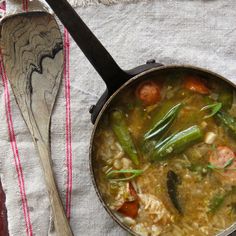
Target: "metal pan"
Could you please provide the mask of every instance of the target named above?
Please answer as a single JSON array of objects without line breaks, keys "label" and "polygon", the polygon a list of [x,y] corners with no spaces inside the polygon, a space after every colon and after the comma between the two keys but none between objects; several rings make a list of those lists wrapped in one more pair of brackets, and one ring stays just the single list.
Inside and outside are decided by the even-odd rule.
[{"label": "metal pan", "polygon": [[[128,81],[119,88],[117,90],[107,101],[102,108],[95,122],[93,131],[90,144],[90,170],[92,174],[92,180],[97,194],[102,204],[111,217],[123,228],[129,232],[132,235],[138,236],[138,235],[121,222],[119,218],[115,216],[113,212],[109,208],[104,201],[102,196],[99,190],[99,184],[97,181],[95,171],[97,164],[94,157],[94,146],[95,135],[99,126],[100,120],[103,115],[109,108],[114,99],[122,93],[127,87],[144,80],[148,79],[160,78],[163,74],[170,73],[174,74],[179,71],[184,72],[191,74],[196,74],[202,77],[207,80],[223,80],[227,82],[236,88],[236,86],[225,78],[215,73],[205,69],[188,65],[170,65],[168,66],[162,66],[158,68],[154,68],[139,74],[135,76]],[[235,236],[236,234],[236,223],[221,233],[217,234],[217,236],[230,236],[228,235]]]},{"label": "metal pan", "polygon": [[[148,60],[146,64],[127,71],[122,70],[107,51],[74,10],[66,0],[46,0],[55,13],[67,29],[75,41],[101,77],[105,83],[107,88],[106,90],[96,104],[90,108],[91,118],[92,123],[95,123],[90,144],[90,167],[92,180],[97,194],[102,204],[110,216],[123,228],[132,235],[137,235],[118,219],[108,207],[103,199],[101,194],[98,188],[98,184],[96,180],[94,171],[95,167],[95,161],[93,157],[93,148],[94,136],[101,118],[115,97],[119,95],[125,88],[137,82],[148,79],[157,77],[164,73],[179,71],[179,70],[200,75],[207,79],[217,79],[225,81],[236,89],[236,85],[225,78],[215,73],[205,69],[187,65],[177,65],[165,66],[152,60]],[[236,230],[236,223],[216,236],[222,236],[235,235],[234,231]]]}]

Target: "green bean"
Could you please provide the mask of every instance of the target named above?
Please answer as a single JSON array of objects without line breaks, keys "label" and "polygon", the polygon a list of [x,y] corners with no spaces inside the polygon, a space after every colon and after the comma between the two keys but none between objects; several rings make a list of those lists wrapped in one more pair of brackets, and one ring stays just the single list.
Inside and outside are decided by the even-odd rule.
[{"label": "green bean", "polygon": [[161,105],[156,107],[150,114],[152,118],[150,122],[150,130],[155,127],[155,126],[165,115],[169,110],[175,106],[180,103],[180,99],[171,99],[167,100],[162,104]]},{"label": "green bean", "polygon": [[207,166],[206,166],[199,164],[195,164],[191,163],[190,165],[186,166],[191,172],[195,172],[201,176],[204,177],[202,176],[206,176],[206,174],[210,171]]},{"label": "green bean", "polygon": [[171,125],[176,117],[180,109],[182,104],[180,103],[173,107],[165,114],[164,115],[160,120],[157,120],[153,127],[147,132],[146,132],[144,136],[144,140],[149,140],[147,139],[153,138],[167,130]]},{"label": "green bean", "polygon": [[226,112],[221,110],[222,111],[219,111],[216,115],[217,118],[229,129],[232,134],[236,136],[236,119]]},{"label": "green bean", "polygon": [[208,212],[213,213],[214,213],[219,210],[219,209],[224,203],[226,199],[232,195],[234,195],[236,193],[236,189],[235,186],[232,186],[231,190],[225,191],[227,192],[220,193],[216,193],[210,200],[208,207]]},{"label": "green bean", "polygon": [[[140,175],[144,172],[143,170],[129,169],[123,169],[121,170],[113,170],[107,173],[106,176],[107,178],[112,180],[113,181],[127,181],[135,178]],[[127,177],[123,177],[117,178],[114,176],[118,175],[122,175],[120,174],[128,174],[131,176]]]},{"label": "green bean", "polygon": [[137,165],[139,164],[137,151],[134,144],[131,136],[129,132],[128,128],[126,124],[125,118],[125,114],[120,110],[113,110],[111,114],[111,123],[112,129],[121,146],[124,151],[130,158],[133,162],[133,163]]},{"label": "green bean", "polygon": [[209,212],[214,213],[221,207],[225,200],[227,196],[227,194],[216,194],[210,201],[209,206],[208,204]]},{"label": "green bean", "polygon": [[208,105],[203,107],[200,111],[209,110],[212,112],[208,115],[204,116],[204,120],[205,119],[209,118],[217,114],[217,112],[218,112],[220,111],[222,107],[222,103],[212,103],[214,104],[210,104]]},{"label": "green bean", "polygon": [[[216,118],[228,128],[231,133],[235,136],[236,136],[236,118],[233,117],[228,113],[224,110],[223,109],[219,109],[215,115]],[[211,100],[208,96],[206,101],[209,105],[210,103],[211,101],[212,103],[212,98]]]},{"label": "green bean", "polygon": [[171,154],[176,154],[180,153],[185,149],[188,147],[201,139],[203,135],[201,129],[196,125],[184,130],[179,132],[168,137],[160,143],[157,144],[151,156],[151,160],[158,161],[163,160]]},{"label": "green bean", "polygon": [[[235,136],[236,136],[236,118],[235,118],[225,111],[226,110],[220,109],[215,115],[216,118],[228,128],[231,133]],[[209,102],[213,102],[211,101],[213,100],[208,97],[206,101],[209,105],[211,103]],[[223,102],[222,103],[223,105]]]}]

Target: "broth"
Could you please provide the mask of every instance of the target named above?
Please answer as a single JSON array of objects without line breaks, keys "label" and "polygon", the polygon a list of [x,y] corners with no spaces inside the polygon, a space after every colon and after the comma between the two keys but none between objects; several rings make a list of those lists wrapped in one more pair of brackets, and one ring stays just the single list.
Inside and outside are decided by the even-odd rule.
[{"label": "broth", "polygon": [[201,76],[182,71],[173,73],[160,75],[159,77],[130,86],[118,94],[99,122],[95,135],[93,146],[93,157],[95,161],[95,177],[100,193],[108,206],[122,222],[139,235],[155,236],[188,235],[200,236],[205,235],[215,235],[228,227],[236,221],[236,144],[235,140],[236,130],[236,104],[234,104],[234,89],[222,81],[207,79]]}]

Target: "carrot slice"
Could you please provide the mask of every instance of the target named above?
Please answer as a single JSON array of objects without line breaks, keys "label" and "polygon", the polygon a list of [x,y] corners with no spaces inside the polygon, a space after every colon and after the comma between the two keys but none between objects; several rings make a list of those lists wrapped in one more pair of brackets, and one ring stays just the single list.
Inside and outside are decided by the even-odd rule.
[{"label": "carrot slice", "polygon": [[123,203],[121,207],[117,210],[118,212],[124,215],[132,218],[136,218],[138,214],[139,205],[139,201],[137,193],[133,186],[131,182],[129,182],[129,189],[131,196],[135,197],[136,199],[132,201],[128,201]]},{"label": "carrot slice", "polygon": [[154,81],[148,80],[146,81],[145,81],[138,86],[136,90],[136,95],[144,104],[145,105],[151,105],[155,104],[161,100],[161,97],[160,86],[157,85]]},{"label": "carrot slice", "polygon": [[219,146],[218,148],[211,153],[210,158],[209,160],[211,165],[216,169],[216,175],[220,181],[225,183],[234,184],[236,183],[236,160],[235,153],[229,147],[225,146]]},{"label": "carrot slice", "polygon": [[185,78],[184,85],[185,88],[195,92],[197,92],[201,94],[204,94],[205,95],[210,93],[210,91],[206,85],[204,83],[200,77],[190,75]]},{"label": "carrot slice", "polygon": [[133,200],[135,201],[125,202],[124,202],[122,206],[118,209],[118,212],[124,215],[132,218],[136,218],[138,214],[139,205],[138,200]]}]

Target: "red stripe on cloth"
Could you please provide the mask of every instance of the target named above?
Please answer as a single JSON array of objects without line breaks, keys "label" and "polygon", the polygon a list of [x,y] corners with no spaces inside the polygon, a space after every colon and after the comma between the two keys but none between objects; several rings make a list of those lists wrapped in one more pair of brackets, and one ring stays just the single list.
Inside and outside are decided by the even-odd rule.
[{"label": "red stripe on cloth", "polygon": [[4,87],[4,98],[6,114],[8,129],[10,140],[12,150],[14,158],[15,166],[18,178],[18,183],[20,190],[22,205],[24,216],[26,227],[26,233],[31,236],[33,235],[32,226],[30,218],[30,214],[29,212],[27,199],[25,189],[24,177],[21,164],[20,158],[16,141],[16,138],[13,125],[12,118],[11,110],[10,97],[7,78],[5,70],[3,64],[1,51],[0,54],[0,74],[2,78],[2,82]]},{"label": "red stripe on cloth", "polygon": [[29,1],[27,0],[22,0],[22,10],[26,12],[28,12],[28,7]]},{"label": "red stripe on cloth", "polygon": [[68,219],[70,219],[71,209],[71,205],[72,185],[72,149],[71,128],[71,114],[70,93],[70,67],[69,69],[70,63],[70,44],[69,35],[68,31],[64,28],[64,81],[65,87],[66,109],[66,155],[67,175],[66,198],[66,214]]},{"label": "red stripe on cloth", "polygon": [[5,13],[6,9],[6,2],[4,1],[0,3],[0,10],[4,11]]},{"label": "red stripe on cloth", "polygon": [[[1,50],[0,51],[0,74],[4,88],[4,99],[6,115],[7,122],[10,141],[14,159],[15,166],[17,174],[18,179],[18,183],[20,191],[22,206],[24,217],[26,228],[26,234],[30,236],[34,235],[33,234],[32,226],[30,218],[30,214],[29,212],[27,199],[25,189],[24,177],[22,168],[18,149],[17,145],[16,140],[12,118],[11,109],[10,98],[10,94],[8,86],[8,82],[5,70],[3,64],[3,60]],[[6,3],[5,1],[0,4],[0,9],[4,11],[5,14],[6,10]]]}]

